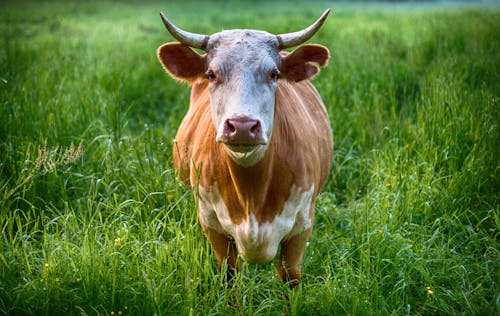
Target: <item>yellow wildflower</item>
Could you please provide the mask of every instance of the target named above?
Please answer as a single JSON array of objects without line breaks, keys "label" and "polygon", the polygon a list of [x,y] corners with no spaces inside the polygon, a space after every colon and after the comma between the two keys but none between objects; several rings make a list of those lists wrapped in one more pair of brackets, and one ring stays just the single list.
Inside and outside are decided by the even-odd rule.
[{"label": "yellow wildflower", "polygon": [[434,293],[434,292],[430,286],[427,286],[426,289],[427,294],[429,295],[433,295]]}]

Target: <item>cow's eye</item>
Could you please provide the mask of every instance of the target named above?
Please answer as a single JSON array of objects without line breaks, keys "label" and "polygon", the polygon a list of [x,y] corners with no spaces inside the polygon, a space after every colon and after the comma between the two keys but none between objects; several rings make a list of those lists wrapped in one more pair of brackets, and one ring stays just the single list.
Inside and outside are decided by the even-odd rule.
[{"label": "cow's eye", "polygon": [[216,76],[213,70],[209,69],[206,73],[207,78],[212,81],[216,79]]},{"label": "cow's eye", "polygon": [[280,72],[277,68],[273,68],[270,73],[270,78],[274,81],[278,80],[280,76]]}]

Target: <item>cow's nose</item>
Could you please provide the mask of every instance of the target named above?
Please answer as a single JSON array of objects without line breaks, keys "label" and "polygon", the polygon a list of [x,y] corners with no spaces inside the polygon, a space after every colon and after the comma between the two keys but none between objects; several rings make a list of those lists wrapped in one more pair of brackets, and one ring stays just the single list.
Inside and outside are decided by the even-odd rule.
[{"label": "cow's nose", "polygon": [[223,132],[220,141],[226,144],[231,145],[241,145],[245,146],[261,144],[265,144],[265,141],[263,137],[261,125],[260,121],[243,116],[227,119],[224,123]]}]

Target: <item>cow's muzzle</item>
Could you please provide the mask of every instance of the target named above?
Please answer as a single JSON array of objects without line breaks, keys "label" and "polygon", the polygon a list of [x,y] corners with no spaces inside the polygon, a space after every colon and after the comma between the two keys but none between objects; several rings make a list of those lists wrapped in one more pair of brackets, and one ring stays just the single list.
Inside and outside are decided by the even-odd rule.
[{"label": "cow's muzzle", "polygon": [[263,133],[261,124],[259,120],[252,119],[246,116],[238,116],[225,120],[222,132],[217,138],[217,141],[233,147],[253,147],[257,145],[263,145],[267,143]]}]

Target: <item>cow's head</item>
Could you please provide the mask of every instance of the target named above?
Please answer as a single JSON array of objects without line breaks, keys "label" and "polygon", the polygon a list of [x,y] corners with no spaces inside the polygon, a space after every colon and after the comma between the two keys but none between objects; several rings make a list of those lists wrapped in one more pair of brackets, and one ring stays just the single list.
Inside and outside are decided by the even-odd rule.
[{"label": "cow's head", "polygon": [[[181,43],[167,43],[158,48],[158,57],[163,66],[174,78],[191,83],[201,80],[208,81],[211,100],[211,108],[213,121],[216,131],[216,141],[224,144],[227,153],[240,165],[251,166],[262,158],[269,144],[272,132],[275,108],[275,92],[279,80],[299,81],[310,78],[318,72],[320,66],[325,66],[329,58],[329,49],[319,45],[305,45],[290,53],[281,52],[285,49],[300,45],[312,37],[319,29],[329,13],[329,8],[316,22],[307,28],[298,32],[276,35],[267,32],[254,30],[231,30],[219,32],[209,36],[187,32],[175,26],[161,13],[161,17],[167,29]],[[207,53],[201,56],[190,47],[203,50]]]}]

